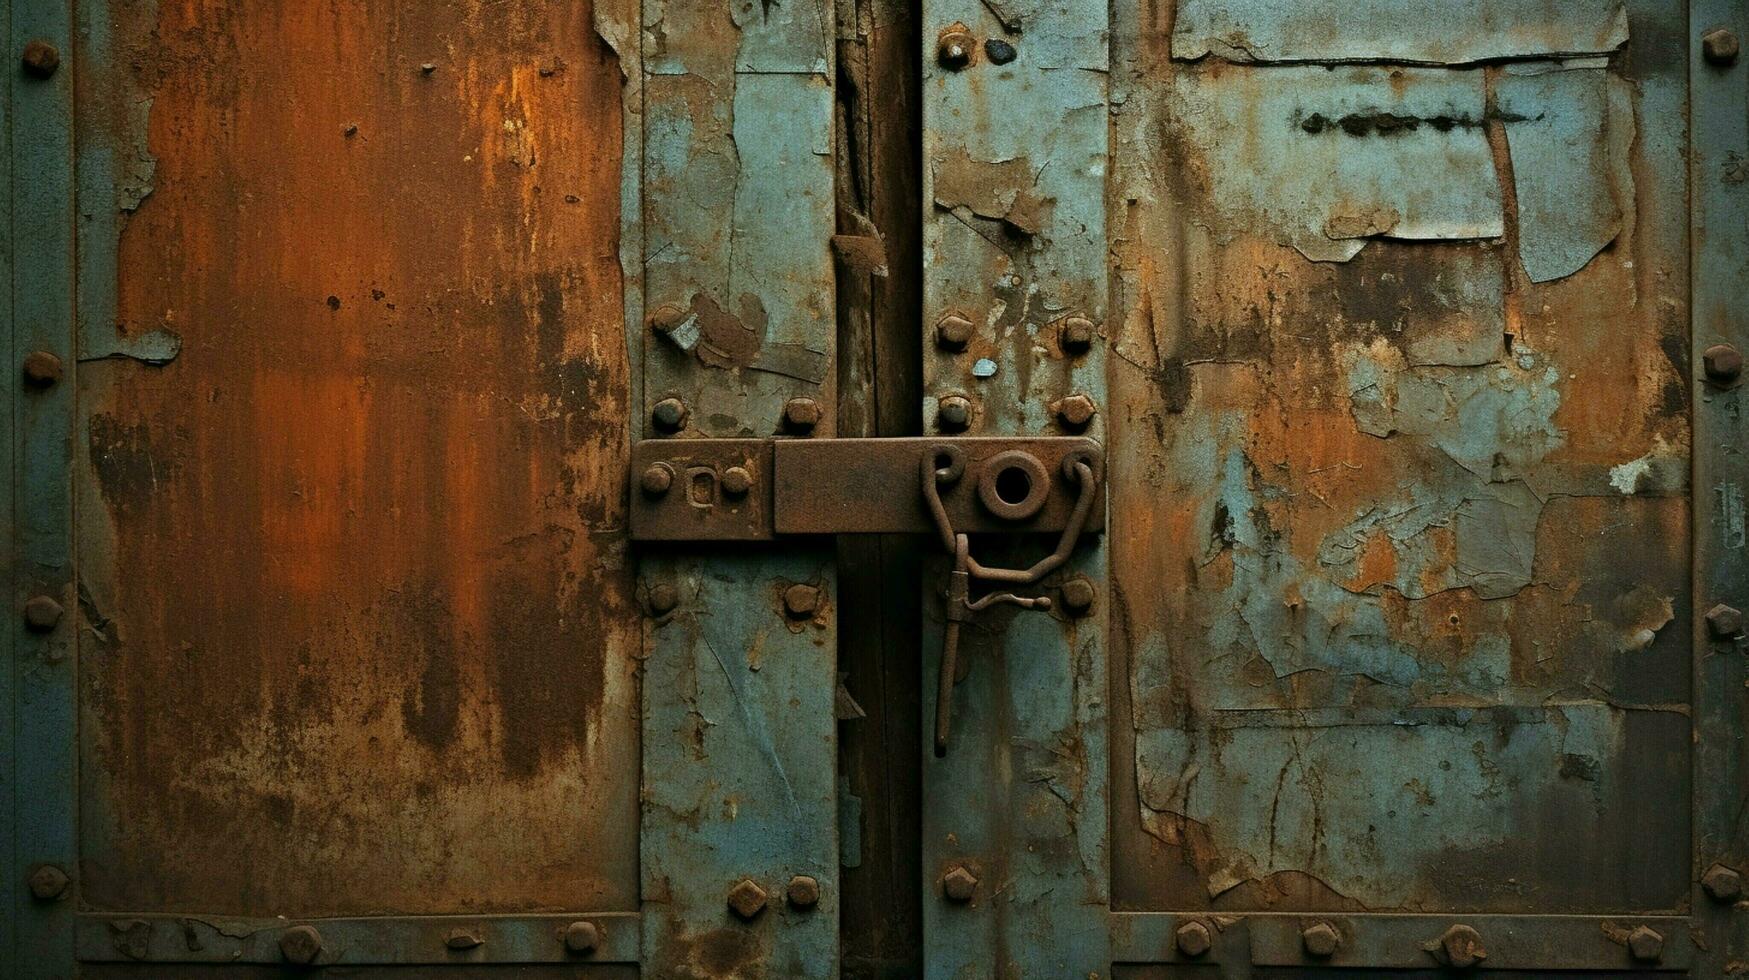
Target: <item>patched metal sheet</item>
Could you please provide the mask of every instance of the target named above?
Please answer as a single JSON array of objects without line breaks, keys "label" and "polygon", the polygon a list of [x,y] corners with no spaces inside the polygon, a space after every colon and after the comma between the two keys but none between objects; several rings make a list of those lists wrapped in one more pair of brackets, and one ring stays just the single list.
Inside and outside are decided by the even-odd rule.
[{"label": "patched metal sheet", "polygon": [[1302,61],[1307,62],[1377,61],[1445,64],[1462,64],[1508,58],[1612,52],[1628,38],[1628,18],[1623,0],[1558,0],[1536,3],[1513,0],[1185,0],[1177,6],[1172,38],[1172,56],[1193,60],[1210,55],[1242,62]]}]

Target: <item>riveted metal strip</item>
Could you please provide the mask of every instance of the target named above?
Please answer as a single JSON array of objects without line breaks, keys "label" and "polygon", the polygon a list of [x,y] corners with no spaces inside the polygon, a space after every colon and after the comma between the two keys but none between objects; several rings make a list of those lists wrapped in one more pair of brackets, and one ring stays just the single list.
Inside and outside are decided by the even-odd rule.
[{"label": "riveted metal strip", "polygon": [[1742,284],[1749,279],[1749,120],[1744,111],[1749,69],[1738,49],[1749,23],[1743,4],[1729,0],[1697,0],[1690,9],[1690,88],[1694,551],[1694,768],[1695,928],[1707,937],[1702,975],[1721,975],[1749,955],[1749,919],[1736,905],[1742,875],[1749,872],[1749,840],[1741,817],[1749,766],[1742,732],[1749,727],[1749,694],[1741,611],[1749,608],[1749,546],[1745,500],[1749,498],[1749,401],[1741,371],[1741,352],[1749,348],[1749,318],[1743,314]]},{"label": "riveted metal strip", "polygon": [[[69,453],[75,389],[74,306],[73,29],[71,4],[31,0],[12,4],[9,19],[9,128],[11,171],[11,336],[15,358],[8,369],[13,397],[13,618],[11,628],[14,719],[12,809],[15,830],[8,885],[18,920],[11,964],[20,976],[70,975],[76,864],[74,814],[75,770],[75,586],[71,556],[71,503]],[[20,379],[18,361],[40,351],[58,360],[60,380],[26,387]],[[17,610],[31,610],[33,626],[27,627]]]},{"label": "riveted metal strip", "polygon": [[[1043,4],[932,0],[924,5],[924,339],[926,431],[1014,436],[1102,435],[1105,393],[1106,221],[1108,9],[1097,0]],[[951,695],[951,730],[943,756],[924,756],[924,917],[928,976],[1106,976],[1108,883],[1105,546],[1102,538],[1083,542],[1067,565],[1024,593],[1050,595],[1056,606],[1047,614],[1010,608],[981,614],[959,627],[962,675]],[[945,632],[945,557],[926,572],[923,703],[935,704]],[[1025,568],[1049,551],[1051,542],[1020,536],[974,541],[973,557],[984,565]]]}]

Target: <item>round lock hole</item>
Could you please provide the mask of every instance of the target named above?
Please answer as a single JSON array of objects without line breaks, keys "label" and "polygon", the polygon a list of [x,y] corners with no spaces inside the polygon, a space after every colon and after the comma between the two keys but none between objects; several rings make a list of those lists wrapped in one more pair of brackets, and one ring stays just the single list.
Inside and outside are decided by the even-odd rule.
[{"label": "round lock hole", "polygon": [[1024,470],[1018,467],[1009,467],[999,472],[996,478],[996,495],[1004,502],[1014,506],[1025,502],[1033,486],[1031,478]]}]

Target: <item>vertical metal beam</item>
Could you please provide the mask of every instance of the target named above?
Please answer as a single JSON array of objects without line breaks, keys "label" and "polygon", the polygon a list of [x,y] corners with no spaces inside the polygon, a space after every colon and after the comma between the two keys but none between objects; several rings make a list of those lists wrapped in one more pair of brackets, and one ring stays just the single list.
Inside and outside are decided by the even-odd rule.
[{"label": "vertical metal beam", "polygon": [[[835,324],[831,236],[834,229],[833,6],[829,0],[774,4],[645,0],[643,7],[643,262],[645,310],[641,428],[647,437],[833,434]],[[655,976],[831,977],[838,975],[838,881],[835,585],[830,548],[815,546],[643,558],[643,593],[651,613],[644,673],[642,866],[646,971]],[[811,398],[819,419],[809,428],[784,419],[786,401]],[[713,497],[722,487],[684,473],[670,491]],[[810,902],[799,879],[813,879],[819,898]],[[657,405],[677,410],[656,422]]]},{"label": "vertical metal beam", "polygon": [[[1097,410],[1105,399],[1104,320],[1107,310],[1105,191],[1108,138],[1108,10],[1103,0],[1043,3],[930,0],[924,4],[924,337],[926,430],[983,434],[1103,434],[1103,419],[1074,416],[1069,396],[1085,396]],[[930,977],[1061,976],[1107,975],[1108,947],[1106,584],[1104,548],[1097,540],[1083,545],[1070,565],[1043,584],[1058,601],[1055,611],[993,614],[963,630],[964,676],[953,695],[953,733],[945,757],[924,757],[924,864],[926,960]],[[942,642],[943,563],[928,577],[923,675],[924,704],[933,704]],[[1027,541],[1005,550],[983,542],[982,563],[1026,566],[1051,545]],[[957,900],[944,885],[962,867],[978,880],[968,900]],[[1063,584],[1079,579],[1074,589],[1094,595],[1088,610],[1065,610]]]},{"label": "vertical metal beam", "polygon": [[1749,839],[1740,816],[1749,768],[1749,694],[1741,628],[1728,610],[1749,610],[1749,545],[1746,541],[1745,499],[1749,496],[1749,396],[1741,376],[1719,370],[1726,349],[1749,350],[1749,317],[1744,316],[1743,285],[1749,278],[1749,116],[1745,111],[1749,66],[1737,49],[1749,26],[1743,4],[1734,0],[1695,0],[1690,9],[1690,82],[1694,540],[1694,829],[1696,886],[1692,895],[1696,930],[1709,938],[1695,975],[1718,976],[1749,954],[1749,921],[1728,896],[1720,900],[1704,885],[1715,866],[1749,876]]},{"label": "vertical metal beam", "polygon": [[[74,300],[73,35],[70,4],[64,0],[33,0],[11,6],[8,36],[10,187],[11,321],[12,449],[14,493],[12,504],[13,648],[9,666],[13,684],[13,847],[7,884],[17,916],[11,965],[18,976],[69,976],[72,972],[75,872],[75,586],[71,558],[70,444],[75,391]],[[18,364],[35,351],[59,360],[61,378],[52,384],[24,386]],[[50,72],[40,46],[27,58],[32,41],[53,45],[59,64]],[[35,599],[37,620],[30,629],[17,613]]]}]

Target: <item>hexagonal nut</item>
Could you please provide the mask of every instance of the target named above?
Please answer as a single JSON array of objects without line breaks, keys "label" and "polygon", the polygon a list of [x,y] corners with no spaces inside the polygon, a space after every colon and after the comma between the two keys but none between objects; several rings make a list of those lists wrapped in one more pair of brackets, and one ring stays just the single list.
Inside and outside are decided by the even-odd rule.
[{"label": "hexagonal nut", "polygon": [[323,944],[321,935],[315,927],[307,925],[297,925],[286,929],[279,936],[278,945],[282,955],[287,962],[299,965],[310,965],[315,963],[321,952]]},{"label": "hexagonal nut", "polygon": [[1472,967],[1486,959],[1488,954],[1480,934],[1472,927],[1462,924],[1454,924],[1445,931],[1440,938],[1439,944],[1449,965],[1461,969]]},{"label": "hexagonal nut", "polygon": [[751,489],[753,482],[753,476],[749,470],[741,466],[733,466],[726,469],[722,474],[720,482],[724,493],[730,496],[737,497],[746,495]]},{"label": "hexagonal nut", "polygon": [[820,590],[815,586],[803,583],[798,583],[789,586],[784,590],[782,598],[785,612],[790,617],[796,619],[807,619],[813,617],[819,609],[821,597]]},{"label": "hexagonal nut", "polygon": [[1728,384],[1734,382],[1741,376],[1743,369],[1743,355],[1736,347],[1726,344],[1719,344],[1708,347],[1702,354],[1703,370],[1708,380],[1720,384]]},{"label": "hexagonal nut", "polygon": [[941,32],[938,37],[938,61],[944,67],[954,71],[962,70],[971,64],[977,44],[976,39],[965,24],[956,22]]},{"label": "hexagonal nut", "polygon": [[21,65],[27,75],[37,79],[47,79],[55,73],[60,63],[60,53],[57,47],[53,44],[41,39],[33,39],[24,46],[21,56]]},{"label": "hexagonal nut", "polygon": [[1213,936],[1207,925],[1199,921],[1192,921],[1181,924],[1176,930],[1174,936],[1175,947],[1179,953],[1188,958],[1198,958],[1207,954],[1213,945]]},{"label": "hexagonal nut", "polygon": [[957,313],[949,313],[941,318],[936,325],[936,338],[938,346],[944,349],[958,351],[966,348],[976,328],[970,319]]},{"label": "hexagonal nut", "polygon": [[1741,874],[1732,868],[1716,863],[1703,874],[1701,882],[1704,889],[1711,898],[1720,902],[1733,902],[1743,895],[1743,882]]},{"label": "hexagonal nut", "polygon": [[1709,636],[1715,640],[1729,640],[1743,635],[1744,631],[1743,616],[1741,611],[1734,607],[1721,603],[1709,609],[1705,614],[1705,620]]},{"label": "hexagonal nut", "polygon": [[35,350],[26,355],[22,362],[21,369],[23,378],[27,386],[38,389],[50,387],[62,379],[64,371],[62,362],[59,357],[49,351]]},{"label": "hexagonal nut", "polygon": [[938,401],[937,414],[937,426],[944,431],[954,432],[963,431],[969,427],[972,412],[971,401],[965,395],[945,395]]},{"label": "hexagonal nut", "polygon": [[809,397],[796,397],[788,400],[784,405],[783,416],[785,427],[792,431],[803,433],[813,431],[822,418],[822,410],[818,401]]},{"label": "hexagonal nut", "polygon": [[1059,346],[1065,353],[1078,354],[1087,351],[1092,345],[1096,328],[1091,320],[1082,315],[1071,315],[1063,320],[1059,329]]},{"label": "hexagonal nut", "polygon": [[54,597],[46,595],[36,595],[26,600],[23,609],[23,617],[27,629],[36,633],[47,633],[53,631],[59,624],[64,614],[64,608]]},{"label": "hexagonal nut", "polygon": [[944,874],[941,880],[944,895],[947,899],[959,903],[970,902],[975,895],[979,879],[965,865],[957,865]]},{"label": "hexagonal nut", "polygon": [[1076,616],[1085,615],[1092,607],[1096,598],[1095,586],[1086,576],[1076,576],[1063,582],[1060,589],[1063,608],[1068,614]]},{"label": "hexagonal nut", "polygon": [[1326,922],[1319,922],[1305,928],[1302,932],[1302,942],[1307,955],[1318,958],[1328,958],[1333,956],[1341,944],[1341,935],[1334,926]]},{"label": "hexagonal nut", "polygon": [[1637,962],[1655,962],[1661,958],[1665,941],[1660,933],[1642,924],[1631,930],[1627,939],[1627,944],[1630,954]]},{"label": "hexagonal nut", "polygon": [[744,920],[751,920],[759,915],[766,907],[768,896],[765,890],[750,879],[742,879],[730,891],[727,897],[728,906],[735,914]]},{"label": "hexagonal nut", "polygon": [[28,886],[33,898],[39,901],[53,901],[62,897],[70,884],[69,876],[59,867],[51,864],[44,864],[31,873],[28,879]]},{"label": "hexagonal nut", "polygon": [[820,887],[816,878],[806,875],[795,875],[790,881],[786,889],[786,899],[791,906],[803,909],[809,909],[817,906],[820,896]]},{"label": "hexagonal nut", "polygon": [[600,930],[593,922],[579,920],[568,924],[562,934],[563,944],[568,952],[576,954],[589,953],[598,948],[601,939]]},{"label": "hexagonal nut", "polygon": [[1082,429],[1090,423],[1097,411],[1097,407],[1092,398],[1082,393],[1074,393],[1056,402],[1055,411],[1059,422],[1066,427],[1073,429]]},{"label": "hexagonal nut", "polygon": [[1739,40],[1735,32],[1724,28],[1715,28],[1704,33],[1702,37],[1703,55],[1709,63],[1721,66],[1733,64],[1737,59],[1739,52]]}]

